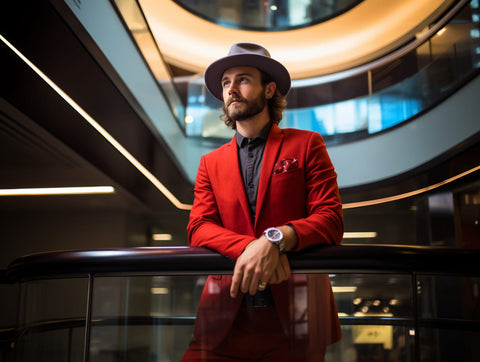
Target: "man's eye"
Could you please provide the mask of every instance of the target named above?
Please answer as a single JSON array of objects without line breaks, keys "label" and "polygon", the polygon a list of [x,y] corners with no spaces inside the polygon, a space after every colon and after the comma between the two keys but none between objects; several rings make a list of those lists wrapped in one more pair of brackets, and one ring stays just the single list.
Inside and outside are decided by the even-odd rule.
[{"label": "man's eye", "polygon": [[231,83],[228,81],[226,81],[222,83],[222,86],[225,87],[229,85]]}]

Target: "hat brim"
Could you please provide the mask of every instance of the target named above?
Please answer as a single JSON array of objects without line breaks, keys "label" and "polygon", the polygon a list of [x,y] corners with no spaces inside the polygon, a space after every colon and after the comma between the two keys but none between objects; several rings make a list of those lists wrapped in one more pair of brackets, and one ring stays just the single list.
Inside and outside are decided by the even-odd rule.
[{"label": "hat brim", "polygon": [[221,79],[225,71],[230,68],[238,66],[249,66],[254,67],[270,75],[275,82],[280,93],[285,96],[287,95],[290,89],[291,83],[290,75],[286,68],[279,62],[269,57],[255,54],[238,54],[236,55],[227,56],[212,63],[205,71],[205,83],[207,88],[214,97],[222,101],[223,101],[223,90],[221,84]]}]

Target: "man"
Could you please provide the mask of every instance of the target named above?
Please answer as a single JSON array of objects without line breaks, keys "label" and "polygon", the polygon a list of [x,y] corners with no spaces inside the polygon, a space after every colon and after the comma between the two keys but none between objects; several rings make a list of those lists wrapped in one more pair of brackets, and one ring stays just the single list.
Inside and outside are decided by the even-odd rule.
[{"label": "man", "polygon": [[327,345],[340,339],[341,335],[335,304],[328,275],[291,275],[287,252],[300,250],[313,244],[339,244],[343,234],[343,222],[336,176],[321,136],[314,132],[290,129],[280,129],[277,125],[281,120],[291,82],[289,73],[283,65],[271,58],[267,50],[257,44],[239,43],[233,45],[228,56],[217,60],[208,67],[205,74],[206,86],[213,95],[224,102],[224,113],[221,119],[237,132],[231,142],[202,157],[198,171],[195,187],[195,199],[188,228],[190,246],[207,247],[236,260],[233,276],[209,276],[203,291],[198,310],[193,340],[184,356],[183,361],[207,360],[224,361],[250,360],[273,361],[323,361]]}]

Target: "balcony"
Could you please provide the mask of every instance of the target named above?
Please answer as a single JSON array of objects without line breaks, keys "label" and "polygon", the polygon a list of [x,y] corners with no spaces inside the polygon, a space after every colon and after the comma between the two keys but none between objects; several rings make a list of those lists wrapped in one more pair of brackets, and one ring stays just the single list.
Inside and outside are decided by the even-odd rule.
[{"label": "balcony", "polygon": [[[19,288],[18,325],[1,332],[4,361],[179,361],[191,338],[197,305],[207,274],[231,274],[233,261],[209,250],[184,247],[154,248],[145,248],[52,252],[28,255],[11,262],[4,281],[14,282]],[[477,342],[480,328],[479,305],[480,268],[478,262],[480,252],[475,250],[405,246],[346,246],[318,247],[290,255],[292,270],[299,282],[295,284],[296,300],[308,298],[311,291],[309,276],[313,274],[329,274],[334,291],[343,334],[341,341],[329,347],[326,361],[477,361],[480,353]],[[306,323],[309,310],[301,310],[295,330],[309,338]]]}]

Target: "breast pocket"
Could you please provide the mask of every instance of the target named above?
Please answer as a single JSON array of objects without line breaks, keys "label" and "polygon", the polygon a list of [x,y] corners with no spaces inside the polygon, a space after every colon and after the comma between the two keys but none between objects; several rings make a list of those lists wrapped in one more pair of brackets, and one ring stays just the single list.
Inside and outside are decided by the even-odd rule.
[{"label": "breast pocket", "polygon": [[305,182],[304,171],[301,167],[296,169],[272,175],[271,183],[269,193],[269,201],[267,205],[273,210],[282,210],[279,212],[288,217],[299,217],[304,214],[305,206]]}]

